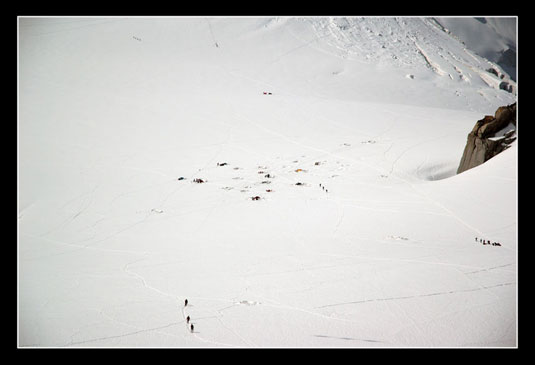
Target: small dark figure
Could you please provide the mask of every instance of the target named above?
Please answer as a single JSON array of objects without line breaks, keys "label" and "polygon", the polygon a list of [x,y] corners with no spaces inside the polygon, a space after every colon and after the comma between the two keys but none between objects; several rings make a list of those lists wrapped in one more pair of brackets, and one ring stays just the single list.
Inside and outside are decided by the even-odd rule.
[{"label": "small dark figure", "polygon": [[194,332],[194,326],[192,323],[190,326],[191,332]]},{"label": "small dark figure", "polygon": [[270,174],[266,174],[265,176],[266,178],[270,178],[272,176]]},{"label": "small dark figure", "polygon": [[304,185],[303,183],[299,182],[298,181],[295,185],[299,186]]},{"label": "small dark figure", "polygon": [[186,178],[182,177],[180,177],[178,178],[179,182],[180,180],[184,180]]},{"label": "small dark figure", "polygon": [[326,190],[325,190],[327,194],[328,192],[327,188]]},{"label": "small dark figure", "polygon": [[190,320],[190,316],[187,316],[186,320],[187,322],[188,324]]},{"label": "small dark figure", "polygon": [[476,243],[478,239],[477,240],[477,236],[475,239]]},{"label": "small dark figure", "polygon": [[482,243],[482,239],[480,237],[479,242]]},{"label": "small dark figure", "polygon": [[221,163],[217,163],[217,166],[225,166],[228,164],[225,162]]},{"label": "small dark figure", "polygon": [[322,189],[325,190],[325,188],[326,187],[322,186]]},{"label": "small dark figure", "polygon": [[497,241],[496,246],[500,246],[502,245],[498,242]]},{"label": "small dark figure", "polygon": [[319,186],[321,187],[322,186],[320,182]]},{"label": "small dark figure", "polygon": [[250,199],[254,200],[258,200],[262,199],[258,196],[255,196]]},{"label": "small dark figure", "polygon": [[189,300],[185,299],[185,303],[184,306],[187,306],[188,305],[188,301]]}]

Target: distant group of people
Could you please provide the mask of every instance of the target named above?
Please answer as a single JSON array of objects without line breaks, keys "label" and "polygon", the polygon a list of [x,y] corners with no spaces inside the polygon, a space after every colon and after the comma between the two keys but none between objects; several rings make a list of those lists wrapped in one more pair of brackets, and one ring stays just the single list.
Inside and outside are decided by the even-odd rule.
[{"label": "distant group of people", "polygon": [[481,238],[475,237],[475,241],[483,244],[484,245],[500,246],[502,245],[498,242],[492,242],[492,244],[490,240],[485,240]]},{"label": "distant group of people", "polygon": [[[191,332],[195,331],[194,330],[194,326],[193,323],[190,323],[190,316],[188,315],[186,319],[186,324],[187,324],[191,325],[189,327]],[[184,307],[187,307],[188,303],[188,301],[189,300],[185,299]]]},{"label": "distant group of people", "polygon": [[325,186],[323,186],[320,182],[319,187],[320,187],[326,192],[328,193],[328,189],[325,188]]}]

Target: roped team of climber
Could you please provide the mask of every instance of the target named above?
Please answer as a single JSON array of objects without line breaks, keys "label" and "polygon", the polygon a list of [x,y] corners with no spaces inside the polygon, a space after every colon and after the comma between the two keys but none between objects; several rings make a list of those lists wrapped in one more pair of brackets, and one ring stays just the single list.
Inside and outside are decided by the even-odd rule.
[{"label": "roped team of climber", "polygon": [[485,240],[481,238],[475,237],[475,241],[483,244],[484,245],[500,246],[502,245],[498,242],[492,242],[492,244],[490,240]]}]

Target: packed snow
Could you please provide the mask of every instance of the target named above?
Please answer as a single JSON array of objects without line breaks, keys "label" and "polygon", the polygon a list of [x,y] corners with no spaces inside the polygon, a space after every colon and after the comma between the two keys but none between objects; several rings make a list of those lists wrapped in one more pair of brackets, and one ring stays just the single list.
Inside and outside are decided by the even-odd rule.
[{"label": "packed snow", "polygon": [[[18,21],[18,343],[19,347],[513,347],[517,346],[517,143],[482,165],[456,175],[467,137],[477,120],[516,100],[516,83],[499,66],[477,54],[434,19],[413,17],[212,17],[106,18],[21,17]],[[496,67],[515,88],[510,92],[500,89],[501,78],[486,69]],[[482,244],[480,240],[499,242],[501,246]]]}]

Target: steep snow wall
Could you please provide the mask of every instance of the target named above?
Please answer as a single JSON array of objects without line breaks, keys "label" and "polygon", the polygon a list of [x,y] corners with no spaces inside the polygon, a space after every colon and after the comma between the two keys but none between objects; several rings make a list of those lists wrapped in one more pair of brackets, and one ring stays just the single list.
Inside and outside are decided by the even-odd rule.
[{"label": "steep snow wall", "polygon": [[516,81],[516,63],[517,41],[516,37],[518,19],[515,17],[485,17],[481,18],[467,17],[437,17],[436,19],[446,30],[459,39],[470,49],[479,55],[501,66],[504,71],[508,73],[511,79]]}]

